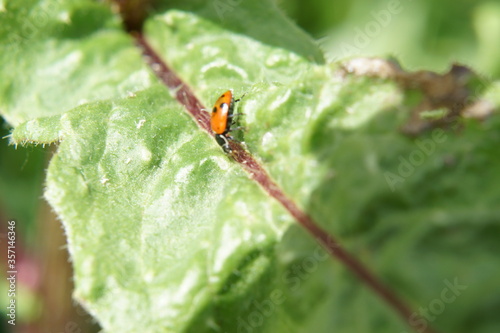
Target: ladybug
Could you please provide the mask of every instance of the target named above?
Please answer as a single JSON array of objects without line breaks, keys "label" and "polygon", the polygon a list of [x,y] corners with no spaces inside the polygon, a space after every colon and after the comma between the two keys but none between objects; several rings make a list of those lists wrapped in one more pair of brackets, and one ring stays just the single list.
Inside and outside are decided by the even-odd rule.
[{"label": "ladybug", "polygon": [[232,90],[228,90],[219,97],[215,103],[211,113],[211,117],[210,122],[212,131],[215,133],[215,138],[217,142],[223,149],[227,153],[231,153],[232,150],[229,144],[229,140],[235,140],[229,133],[231,131],[239,128],[230,129],[233,122],[233,117],[237,115],[233,113],[235,103],[240,101],[243,96],[235,101]]}]

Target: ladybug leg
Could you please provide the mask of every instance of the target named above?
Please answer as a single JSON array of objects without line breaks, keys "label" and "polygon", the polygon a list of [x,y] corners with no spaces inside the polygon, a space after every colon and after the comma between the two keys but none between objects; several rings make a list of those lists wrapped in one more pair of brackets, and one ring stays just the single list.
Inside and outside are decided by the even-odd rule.
[{"label": "ladybug leg", "polygon": [[232,125],[234,125],[238,122],[235,120],[235,116],[244,115],[239,113],[238,114],[234,114],[227,117],[230,118],[231,126],[229,126],[229,130],[226,132],[229,132],[243,129],[244,131],[246,128],[242,126],[232,127]]},{"label": "ladybug leg", "polygon": [[246,127],[242,126],[237,126],[239,127],[230,128],[228,132],[230,132],[240,130],[246,130]]},{"label": "ladybug leg", "polygon": [[245,97],[246,93],[244,93],[241,97],[233,101],[236,102],[234,103],[238,102]]},{"label": "ladybug leg", "polygon": [[237,139],[236,139],[228,133],[226,135],[227,140],[233,141],[237,143],[243,144],[244,142],[245,141],[240,141]]},{"label": "ladybug leg", "polygon": [[235,113],[234,114],[227,116],[230,118],[234,118],[232,117],[247,115],[244,113]]},{"label": "ladybug leg", "polygon": [[229,140],[232,139],[230,136],[226,136],[221,134],[217,134],[216,133],[215,138],[217,142],[223,149],[225,153],[231,153],[232,151],[232,150],[229,144]]},{"label": "ladybug leg", "polygon": [[227,154],[231,154],[232,152],[232,150],[229,144],[229,142],[226,142],[223,146],[222,144],[223,151]]}]

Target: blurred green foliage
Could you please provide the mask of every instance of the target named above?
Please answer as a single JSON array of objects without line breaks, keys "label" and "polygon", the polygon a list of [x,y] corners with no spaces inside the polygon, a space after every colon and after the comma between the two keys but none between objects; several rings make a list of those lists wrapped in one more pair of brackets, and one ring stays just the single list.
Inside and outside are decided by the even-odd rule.
[{"label": "blurred green foliage", "polygon": [[[415,69],[446,70],[452,62],[459,62],[470,66],[485,75],[494,78],[500,77],[500,37],[500,2],[493,0],[444,0],[440,1],[426,0],[413,1],[409,0],[339,0],[335,1],[323,0],[302,1],[298,0],[281,0],[277,3],[304,29],[321,41],[327,54],[332,58],[340,58],[363,55],[370,56],[393,55],[407,68]],[[357,43],[355,39],[364,33],[368,37],[366,43]],[[390,13],[391,3],[397,10]],[[352,46],[351,50],[347,50],[342,44]],[[389,11],[390,15],[386,16],[380,12]]]}]

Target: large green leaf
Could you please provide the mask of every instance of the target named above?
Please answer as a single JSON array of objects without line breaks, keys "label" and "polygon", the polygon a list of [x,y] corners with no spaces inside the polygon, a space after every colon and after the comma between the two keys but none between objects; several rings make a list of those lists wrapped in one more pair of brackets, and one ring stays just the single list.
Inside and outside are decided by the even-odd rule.
[{"label": "large green leaf", "polygon": [[[239,120],[247,129],[237,134],[290,198],[334,236],[396,293],[413,306],[416,312],[428,311],[425,321],[402,321],[392,309],[342,265],[334,261],[293,220],[289,213],[252,181],[188,115],[183,108],[149,72],[130,36],[122,31],[115,16],[105,6],[85,1],[60,2],[7,0],[0,15],[10,36],[20,36],[33,15],[44,11],[49,19],[29,39],[10,46],[2,57],[0,100],[5,117],[15,128],[12,140],[17,143],[60,143],[48,171],[45,196],[63,221],[75,272],[75,295],[109,332],[399,332],[431,325],[449,332],[496,332],[500,327],[495,311],[500,305],[500,294],[495,288],[500,275],[498,260],[499,211],[495,206],[500,197],[497,172],[500,162],[497,152],[500,122],[497,115],[485,122],[467,121],[460,132],[435,130],[410,140],[398,131],[407,120],[410,107],[406,93],[393,80],[343,75],[338,64],[322,64],[320,50],[267,1],[240,2],[223,15],[213,3],[194,2],[177,9],[159,8],[145,24],[145,37],[208,108],[223,91],[233,87],[237,96],[247,93],[237,108],[246,115]],[[477,99],[498,94],[498,84],[489,86]],[[490,102],[500,106],[499,97],[491,97]]]}]

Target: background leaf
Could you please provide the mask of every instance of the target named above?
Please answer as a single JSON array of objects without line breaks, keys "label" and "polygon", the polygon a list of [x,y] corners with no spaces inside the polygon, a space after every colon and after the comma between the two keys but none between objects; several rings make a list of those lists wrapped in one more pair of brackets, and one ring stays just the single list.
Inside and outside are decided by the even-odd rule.
[{"label": "background leaf", "polygon": [[0,32],[0,43],[6,46],[6,51],[1,53],[0,58],[1,63],[0,74],[3,79],[0,84],[0,92],[2,96],[0,107],[5,110],[4,115],[8,122],[15,126],[29,119],[59,114],[84,103],[111,98],[123,97],[132,92],[143,89],[151,84],[152,77],[140,59],[139,52],[132,45],[129,38],[121,29],[118,18],[112,14],[107,6],[88,1],[8,1],[2,14],[2,26]]}]

